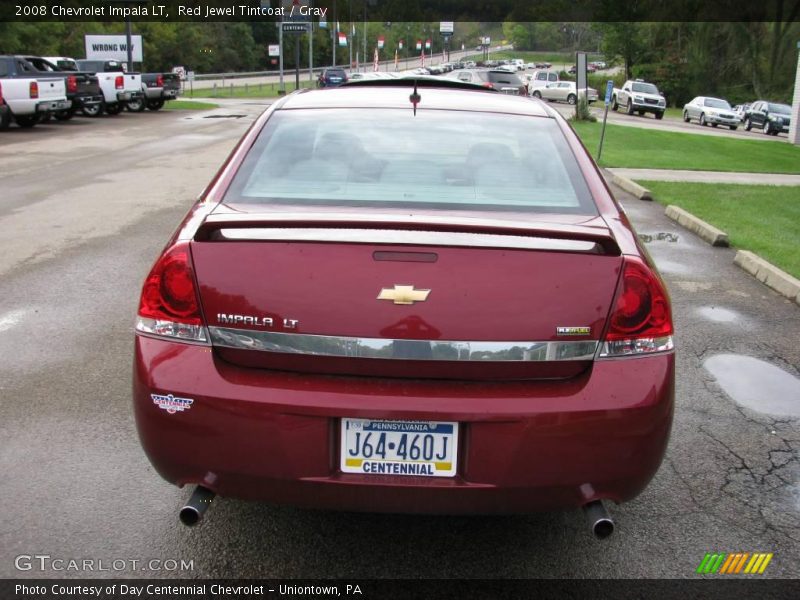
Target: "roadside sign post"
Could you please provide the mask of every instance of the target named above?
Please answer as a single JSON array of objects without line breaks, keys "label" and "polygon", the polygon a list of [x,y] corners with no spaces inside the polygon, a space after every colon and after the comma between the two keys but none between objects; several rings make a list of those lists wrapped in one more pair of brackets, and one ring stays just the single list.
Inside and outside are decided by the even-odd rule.
[{"label": "roadside sign post", "polygon": [[614,82],[608,79],[605,94],[604,103],[605,105],[603,122],[599,144],[597,159],[598,163],[601,156],[608,112],[613,92]]},{"label": "roadside sign post", "polygon": [[[289,15],[289,19],[282,19],[280,23],[280,29],[279,42],[281,49],[281,82],[279,94],[285,94],[285,87],[283,81],[283,33],[291,33],[295,34],[295,89],[300,89],[300,34],[307,33],[311,36],[312,30],[308,17],[302,15],[301,6],[307,10],[310,5],[310,0],[281,0],[285,15]],[[309,53],[309,69],[311,72],[311,53]],[[309,42],[311,49],[311,38]]]},{"label": "roadside sign post", "polygon": [[450,40],[453,35],[454,31],[454,22],[440,22],[440,32],[444,39],[444,51],[446,54],[446,60],[449,64],[450,60]]}]

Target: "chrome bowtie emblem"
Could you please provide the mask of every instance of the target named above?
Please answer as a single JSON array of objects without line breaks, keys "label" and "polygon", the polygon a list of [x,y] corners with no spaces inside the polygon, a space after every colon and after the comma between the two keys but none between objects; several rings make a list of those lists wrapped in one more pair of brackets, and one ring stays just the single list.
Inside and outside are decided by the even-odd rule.
[{"label": "chrome bowtie emblem", "polygon": [[411,305],[417,302],[422,302],[426,300],[431,291],[430,289],[425,289],[421,290],[415,289],[413,285],[396,285],[392,288],[382,288],[377,298],[379,300],[391,300],[394,304],[403,305]]}]

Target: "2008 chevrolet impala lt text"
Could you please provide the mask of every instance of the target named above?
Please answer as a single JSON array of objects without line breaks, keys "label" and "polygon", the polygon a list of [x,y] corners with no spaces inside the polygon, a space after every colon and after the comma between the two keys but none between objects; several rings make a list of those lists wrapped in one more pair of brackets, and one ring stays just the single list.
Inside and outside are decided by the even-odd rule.
[{"label": "2008 chevrolet impala lt text", "polygon": [[584,507],[595,535],[608,536],[614,528],[602,501],[625,502],[644,490],[662,462],[671,427],[674,397],[673,327],[668,295],[659,275],[598,169],[567,123],[542,102],[457,83],[421,81],[350,82],[340,87],[294,93],[274,103],[253,125],[174,233],[144,282],[136,325],[133,395],[136,420],[143,448],[161,476],[178,486],[197,486],[180,519],[188,525],[199,521],[214,495],[323,508],[382,512],[513,513]]}]

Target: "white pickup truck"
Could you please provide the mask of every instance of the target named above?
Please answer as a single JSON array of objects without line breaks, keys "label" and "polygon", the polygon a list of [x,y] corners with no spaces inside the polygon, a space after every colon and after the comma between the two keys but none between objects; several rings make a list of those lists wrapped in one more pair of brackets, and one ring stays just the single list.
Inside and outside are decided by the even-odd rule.
[{"label": "white pickup truck", "polygon": [[76,60],[79,71],[92,73],[97,76],[105,100],[101,109],[111,115],[117,115],[125,108],[128,102],[142,100],[144,96],[142,89],[142,78],[140,73],[125,72],[121,62],[109,60]]},{"label": "white pickup truck", "polygon": [[3,121],[7,126],[10,116],[20,127],[27,128],[35,126],[44,115],[71,108],[71,103],[67,98],[65,81],[63,77],[55,77],[43,76],[21,57],[4,55],[0,57],[0,84],[2,88],[2,98],[9,114]]},{"label": "white pickup truck", "polygon": [[654,84],[645,82],[640,79],[626,81],[621,89],[615,89],[612,96],[612,110],[616,111],[621,107],[625,109],[627,114],[632,115],[637,112],[641,116],[647,112],[653,113],[656,119],[662,119],[666,108],[666,100]]}]

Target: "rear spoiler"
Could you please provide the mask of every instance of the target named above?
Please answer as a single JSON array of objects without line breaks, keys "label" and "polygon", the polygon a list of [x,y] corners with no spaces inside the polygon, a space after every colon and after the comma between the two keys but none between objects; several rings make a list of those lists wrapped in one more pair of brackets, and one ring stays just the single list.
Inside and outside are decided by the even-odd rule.
[{"label": "rear spoiler", "polygon": [[[595,219],[597,226],[542,222],[523,223],[504,219],[453,217],[439,217],[432,215],[351,215],[310,213],[248,214],[213,214],[208,216],[195,232],[194,241],[239,240],[308,240],[315,237],[317,241],[349,241],[367,243],[423,243],[408,236],[392,236],[391,232],[414,232],[429,234],[462,234],[448,238],[440,236],[439,241],[430,243],[465,246],[473,245],[468,239],[471,234],[476,243],[481,235],[492,244],[478,243],[474,245],[516,248],[527,247],[521,239],[556,240],[566,242],[587,242],[591,244],[573,247],[577,251],[617,256],[622,254],[611,232],[599,218]],[[552,249],[559,250],[570,250],[568,243]],[[432,235],[419,235],[420,240],[433,240]],[[371,239],[367,232],[374,233]]]}]

